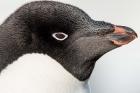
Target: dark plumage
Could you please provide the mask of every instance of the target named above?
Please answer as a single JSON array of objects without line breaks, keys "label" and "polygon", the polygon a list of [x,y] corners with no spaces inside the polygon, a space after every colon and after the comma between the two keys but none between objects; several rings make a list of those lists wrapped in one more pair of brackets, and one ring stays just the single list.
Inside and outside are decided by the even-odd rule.
[{"label": "dark plumage", "polygon": [[[84,12],[78,8],[70,5],[52,1],[36,1],[38,2],[33,2],[25,5],[20,8],[7,19],[0,27],[0,71],[5,68],[8,64],[10,64],[15,60],[16,60],[21,56],[28,53],[41,53],[46,54],[58,61],[60,64],[74,76],[78,79],[80,80],[84,80],[88,79],[94,67],[96,60],[102,56],[102,55],[111,50],[117,48],[116,43],[113,44],[112,40],[113,41],[125,39],[126,42],[129,38],[129,42],[134,39],[135,34],[132,30],[132,29],[124,27],[119,27],[123,29],[124,30],[121,30],[116,33],[114,33],[116,29],[114,25],[113,24],[101,21],[97,21],[93,20]],[[57,40],[51,35],[56,32],[62,32],[68,35],[68,36],[69,37],[62,41]],[[122,35],[122,32],[126,33]]]}]

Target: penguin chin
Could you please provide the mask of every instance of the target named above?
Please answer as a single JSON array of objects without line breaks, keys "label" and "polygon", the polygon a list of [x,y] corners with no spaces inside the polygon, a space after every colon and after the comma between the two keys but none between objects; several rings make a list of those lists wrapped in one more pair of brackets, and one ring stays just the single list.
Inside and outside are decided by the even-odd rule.
[{"label": "penguin chin", "polygon": [[55,60],[49,56],[48,55],[40,54],[27,54],[25,55],[24,55],[14,62],[6,67],[6,69],[1,72],[0,79],[0,91],[3,93],[41,93],[39,92],[44,93],[88,93],[86,87],[85,89],[86,83],[84,82],[82,82],[77,79],[74,77],[66,70]]}]

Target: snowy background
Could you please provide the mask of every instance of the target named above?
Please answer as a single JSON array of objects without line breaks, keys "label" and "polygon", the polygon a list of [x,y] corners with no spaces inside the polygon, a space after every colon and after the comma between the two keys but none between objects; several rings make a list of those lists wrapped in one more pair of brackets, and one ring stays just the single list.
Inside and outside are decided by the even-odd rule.
[{"label": "snowy background", "polygon": [[[91,90],[94,93],[140,93],[140,56],[139,58],[140,52],[140,39],[137,39],[131,43],[130,44],[114,50],[106,54],[100,59],[98,61],[96,64],[95,68],[89,81],[90,86],[92,87]],[[140,34],[140,1],[138,0],[57,0],[64,2],[77,6],[87,12],[93,19],[98,20],[102,20],[116,24],[120,25],[124,25],[128,26],[132,28],[139,34]],[[36,1],[34,0],[0,0],[0,23],[1,23],[12,13],[19,7],[24,4],[31,1]]]}]

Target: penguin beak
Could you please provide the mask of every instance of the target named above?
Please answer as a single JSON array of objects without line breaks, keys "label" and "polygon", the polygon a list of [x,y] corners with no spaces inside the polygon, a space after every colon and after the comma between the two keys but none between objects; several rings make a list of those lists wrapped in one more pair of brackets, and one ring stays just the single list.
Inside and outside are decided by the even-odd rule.
[{"label": "penguin beak", "polygon": [[127,44],[132,41],[136,38],[137,38],[137,33],[136,35],[135,31],[128,27],[122,26],[114,26],[114,32],[110,35],[111,37],[110,38],[114,45],[121,46]]}]

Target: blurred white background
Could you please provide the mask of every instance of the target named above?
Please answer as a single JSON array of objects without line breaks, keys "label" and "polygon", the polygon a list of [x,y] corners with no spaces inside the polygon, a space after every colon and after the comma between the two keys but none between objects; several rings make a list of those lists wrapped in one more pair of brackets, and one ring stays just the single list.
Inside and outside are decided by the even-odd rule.
[{"label": "blurred white background", "polygon": [[[131,43],[120,48],[114,50],[106,54],[100,59],[98,61],[96,64],[95,68],[89,81],[89,85],[91,86],[91,92],[94,93],[140,93],[140,56],[139,58],[140,52],[140,39],[137,39]],[[56,0],[64,2],[77,6],[87,12],[93,19],[98,20],[102,20],[116,24],[120,25],[124,25],[128,26],[132,28],[138,33],[140,33],[140,5],[140,1],[138,0]],[[12,13],[19,7],[24,4],[31,1],[36,1],[34,0],[0,0],[0,23],[1,23]]]}]

